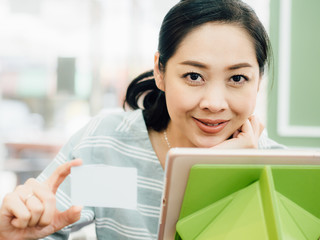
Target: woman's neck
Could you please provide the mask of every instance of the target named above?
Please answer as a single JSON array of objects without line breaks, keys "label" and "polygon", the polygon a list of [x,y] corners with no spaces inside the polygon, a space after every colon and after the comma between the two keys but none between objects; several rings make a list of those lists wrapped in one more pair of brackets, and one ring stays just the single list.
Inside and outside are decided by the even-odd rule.
[{"label": "woman's neck", "polygon": [[149,131],[148,129],[149,138],[151,142],[153,148],[158,158],[163,169],[165,168],[166,155],[170,148],[168,144],[166,138],[165,140],[165,135],[163,131],[159,132],[150,129]]}]

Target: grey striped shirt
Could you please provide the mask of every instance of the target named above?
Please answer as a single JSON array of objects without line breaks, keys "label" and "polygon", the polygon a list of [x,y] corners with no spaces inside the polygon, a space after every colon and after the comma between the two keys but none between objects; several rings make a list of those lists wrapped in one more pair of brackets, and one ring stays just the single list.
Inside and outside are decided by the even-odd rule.
[{"label": "grey striped shirt", "polygon": [[[92,119],[88,125],[73,136],[47,168],[39,175],[38,180],[43,181],[60,165],[75,158],[81,158],[84,164],[104,164],[112,166],[125,167],[133,167],[137,169],[138,173],[138,206],[137,210],[93,207],[85,207],[82,211],[81,218],[76,224],[95,221],[97,239],[113,239],[117,240],[126,239],[157,239],[157,235],[160,213],[160,209],[163,185],[164,172],[152,147],[148,134],[141,110],[137,110],[128,112],[120,111],[102,113]],[[70,191],[70,179],[68,176],[58,190],[56,195],[57,201],[57,208],[62,211],[67,209],[71,206]],[[282,146],[271,140],[263,133],[259,141],[259,148],[267,149],[270,148],[281,148]],[[69,234],[72,226],[69,226],[56,233],[44,239],[68,239]],[[103,182],[100,186],[96,186],[103,190]]]}]

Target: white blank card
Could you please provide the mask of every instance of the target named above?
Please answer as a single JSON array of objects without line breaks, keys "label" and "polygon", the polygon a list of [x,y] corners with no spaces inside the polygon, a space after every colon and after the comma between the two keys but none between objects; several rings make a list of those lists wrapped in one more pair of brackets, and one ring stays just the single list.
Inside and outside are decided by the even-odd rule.
[{"label": "white blank card", "polygon": [[71,168],[71,197],[73,205],[115,208],[136,209],[137,207],[137,169],[135,168],[116,167],[103,165],[85,165]]}]

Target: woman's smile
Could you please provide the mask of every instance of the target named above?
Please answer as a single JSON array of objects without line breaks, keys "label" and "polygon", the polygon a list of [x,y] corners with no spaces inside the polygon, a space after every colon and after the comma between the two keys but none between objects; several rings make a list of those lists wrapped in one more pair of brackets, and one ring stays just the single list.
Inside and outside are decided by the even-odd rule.
[{"label": "woman's smile", "polygon": [[193,119],[200,130],[205,133],[210,134],[214,134],[218,133],[224,129],[225,127],[229,122],[228,120],[218,119],[215,120],[202,118],[194,118],[193,116]]}]

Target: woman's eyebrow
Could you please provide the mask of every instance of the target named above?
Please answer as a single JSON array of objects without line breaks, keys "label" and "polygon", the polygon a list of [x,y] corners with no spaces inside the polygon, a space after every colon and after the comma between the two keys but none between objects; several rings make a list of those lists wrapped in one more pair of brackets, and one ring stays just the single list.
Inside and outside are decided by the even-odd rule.
[{"label": "woman's eyebrow", "polygon": [[187,65],[196,67],[204,69],[208,69],[209,67],[205,64],[197,61],[191,60],[187,60],[180,63],[182,65]]},{"label": "woman's eyebrow", "polygon": [[227,67],[227,69],[232,70],[234,70],[242,68],[252,68],[252,65],[248,63],[241,63],[237,64]]}]

